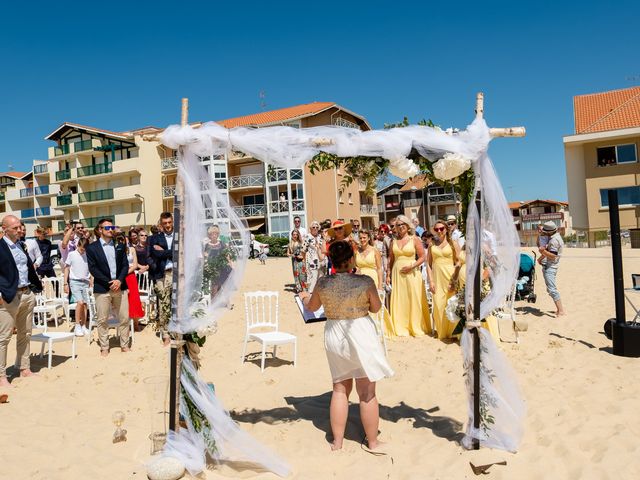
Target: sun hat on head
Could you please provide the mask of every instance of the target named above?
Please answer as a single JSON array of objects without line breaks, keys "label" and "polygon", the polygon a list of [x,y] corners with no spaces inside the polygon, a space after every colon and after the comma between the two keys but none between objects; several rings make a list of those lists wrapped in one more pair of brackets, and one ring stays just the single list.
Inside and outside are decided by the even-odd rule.
[{"label": "sun hat on head", "polygon": [[543,232],[548,233],[552,233],[556,231],[557,230],[557,226],[551,221],[548,221],[543,224],[543,229],[542,227]]},{"label": "sun hat on head", "polygon": [[446,221],[448,222],[452,221],[457,223],[457,219],[455,215],[449,215],[446,217]]},{"label": "sun hat on head", "polygon": [[352,225],[341,220],[337,220],[332,223],[332,227],[328,229],[328,234],[332,237],[336,236],[335,235],[335,230],[333,230],[337,227],[343,227],[345,233],[345,237],[351,234],[352,230]]}]

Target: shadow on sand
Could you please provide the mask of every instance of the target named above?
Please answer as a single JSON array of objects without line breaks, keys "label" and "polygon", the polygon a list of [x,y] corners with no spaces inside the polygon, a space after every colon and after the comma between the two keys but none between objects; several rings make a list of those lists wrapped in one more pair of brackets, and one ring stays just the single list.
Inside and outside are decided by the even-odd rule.
[{"label": "shadow on sand", "polygon": [[[329,417],[329,406],[331,398],[331,392],[327,392],[317,396],[301,397],[284,397],[289,407],[282,407],[266,410],[249,409],[241,411],[231,411],[230,415],[235,421],[254,424],[260,422],[271,424],[287,423],[302,420],[310,421],[316,428],[325,433],[325,438],[329,443],[332,439]],[[462,423],[450,417],[431,415],[439,410],[438,406],[428,410],[412,407],[401,401],[399,405],[391,407],[380,404],[380,418],[395,423],[401,420],[406,419],[413,421],[413,428],[429,428],[435,436],[446,439],[452,442],[459,442],[464,435]],[[352,441],[362,442],[364,438],[364,432],[361,425],[358,403],[351,403],[349,407],[349,415],[345,434],[345,438]]]}]

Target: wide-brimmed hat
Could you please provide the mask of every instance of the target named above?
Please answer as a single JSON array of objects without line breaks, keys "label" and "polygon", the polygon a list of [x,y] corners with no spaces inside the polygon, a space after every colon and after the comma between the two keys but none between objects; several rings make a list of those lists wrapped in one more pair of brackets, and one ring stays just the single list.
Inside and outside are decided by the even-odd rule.
[{"label": "wide-brimmed hat", "polygon": [[544,223],[542,228],[543,232],[548,233],[552,233],[556,231],[557,231],[557,227],[554,222],[550,221],[548,221]]},{"label": "wide-brimmed hat", "polygon": [[341,220],[337,220],[332,223],[332,227],[328,229],[328,234],[332,237],[336,236],[335,235],[335,230],[333,230],[337,227],[341,227],[343,228],[345,233],[345,237],[351,234],[352,230],[352,225]]}]

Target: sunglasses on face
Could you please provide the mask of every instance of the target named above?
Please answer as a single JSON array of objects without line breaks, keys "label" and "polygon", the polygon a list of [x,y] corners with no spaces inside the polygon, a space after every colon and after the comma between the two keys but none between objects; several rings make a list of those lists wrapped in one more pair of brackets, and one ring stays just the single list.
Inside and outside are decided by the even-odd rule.
[{"label": "sunglasses on face", "polygon": [[436,227],[435,226],[434,231],[439,232],[444,232],[446,229],[446,227]]},{"label": "sunglasses on face", "polygon": [[112,226],[105,226],[101,227],[103,230],[110,231],[116,230],[119,227],[115,226],[111,225]]},{"label": "sunglasses on face", "polygon": [[147,234],[140,234],[137,236],[143,237],[147,237]]},{"label": "sunglasses on face", "polygon": [[456,225],[456,222],[448,222],[447,224],[448,226],[452,226]]}]

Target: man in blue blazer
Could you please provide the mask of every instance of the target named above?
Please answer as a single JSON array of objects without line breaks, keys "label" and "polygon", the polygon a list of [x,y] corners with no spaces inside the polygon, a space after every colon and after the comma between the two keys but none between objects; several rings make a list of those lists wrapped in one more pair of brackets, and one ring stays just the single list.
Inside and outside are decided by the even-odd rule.
[{"label": "man in blue blazer", "polygon": [[129,344],[130,327],[129,322],[129,311],[126,280],[129,266],[126,253],[126,244],[116,244],[114,240],[115,227],[109,219],[103,218],[98,223],[99,239],[88,246],[86,252],[89,270],[94,279],[94,293],[96,306],[99,342],[102,356],[107,356],[109,352],[108,326],[107,321],[112,308],[118,313],[119,323],[117,330],[121,348],[124,353],[130,351]]},{"label": "man in blue blazer", "polygon": [[20,376],[25,377],[34,375],[30,369],[30,339],[32,328],[32,316],[36,301],[34,293],[42,291],[42,284],[36,273],[32,262],[27,252],[26,245],[20,241],[21,229],[20,219],[12,215],[6,215],[2,221],[2,227],[4,231],[4,237],[0,239],[0,387],[9,387],[6,371],[7,350],[14,328],[17,328],[17,360]]},{"label": "man in blue blazer", "polygon": [[171,298],[173,278],[173,242],[174,238],[173,223],[173,218],[171,212],[163,212],[160,217],[161,231],[151,236],[149,240],[149,248],[150,254],[154,260],[155,268],[150,273],[150,277],[154,282],[154,287],[159,303],[159,312],[157,324],[157,329],[161,332],[163,340],[165,346],[169,344],[170,340],[167,327],[171,317]]}]

